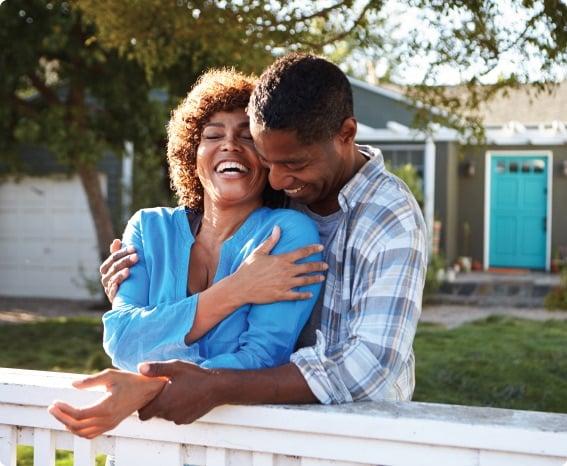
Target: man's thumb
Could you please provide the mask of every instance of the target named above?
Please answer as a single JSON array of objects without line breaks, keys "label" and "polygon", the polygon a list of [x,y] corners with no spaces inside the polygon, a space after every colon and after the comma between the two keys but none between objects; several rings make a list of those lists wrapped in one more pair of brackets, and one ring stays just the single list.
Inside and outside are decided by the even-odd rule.
[{"label": "man's thumb", "polygon": [[118,239],[114,239],[111,244],[109,250],[110,248],[110,253],[113,253],[121,249],[122,245],[121,241]]},{"label": "man's thumb", "polygon": [[281,230],[279,226],[275,225],[269,238],[268,238],[262,243],[258,249],[265,254],[269,254],[278,242],[281,236]]},{"label": "man's thumb", "polygon": [[177,367],[176,363],[179,361],[167,361],[165,362],[143,362],[138,365],[138,369],[139,373],[145,376],[150,377],[170,377],[174,376],[177,371]]}]

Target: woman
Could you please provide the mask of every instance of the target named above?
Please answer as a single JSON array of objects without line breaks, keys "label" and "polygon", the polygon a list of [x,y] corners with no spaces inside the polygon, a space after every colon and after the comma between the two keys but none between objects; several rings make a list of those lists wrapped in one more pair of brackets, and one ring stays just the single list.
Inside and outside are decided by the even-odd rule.
[{"label": "woman", "polygon": [[[275,201],[275,194],[267,185],[267,172],[256,155],[245,110],[254,85],[254,79],[233,71],[215,70],[203,75],[188,96],[174,112],[168,128],[168,159],[172,184],[179,198],[180,207],[140,210],[130,221],[125,231],[123,242],[136,248],[139,259],[131,271],[132,277],[122,285],[113,303],[113,309],[104,315],[104,347],[117,367],[135,372],[138,363],[149,360],[185,359],[207,368],[251,369],[276,366],[288,361],[300,332],[307,320],[320,290],[322,275],[297,275],[325,269],[323,264],[317,262],[303,263],[287,270],[266,270],[254,252],[274,232],[282,236],[272,252],[289,253],[291,264],[307,255],[291,252],[318,241],[317,229],[307,217],[295,211],[268,208],[263,204]],[[75,385],[81,388],[105,384],[110,394],[104,401],[78,414],[74,407],[61,403],[53,404],[49,411],[77,435],[92,438],[114,427],[123,419],[155,397],[167,382],[121,371],[105,371]],[[299,291],[290,291],[291,287],[306,286]],[[310,257],[311,261],[321,259],[318,255]]]}]

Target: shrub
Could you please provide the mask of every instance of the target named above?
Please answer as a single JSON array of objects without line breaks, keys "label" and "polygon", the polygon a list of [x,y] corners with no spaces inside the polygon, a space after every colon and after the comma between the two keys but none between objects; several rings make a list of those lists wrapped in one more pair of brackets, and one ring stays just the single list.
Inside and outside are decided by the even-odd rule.
[{"label": "shrub", "polygon": [[544,303],[545,308],[551,310],[567,310],[567,267],[564,267],[561,273],[560,282],[559,286],[554,288],[549,292],[545,298]]}]

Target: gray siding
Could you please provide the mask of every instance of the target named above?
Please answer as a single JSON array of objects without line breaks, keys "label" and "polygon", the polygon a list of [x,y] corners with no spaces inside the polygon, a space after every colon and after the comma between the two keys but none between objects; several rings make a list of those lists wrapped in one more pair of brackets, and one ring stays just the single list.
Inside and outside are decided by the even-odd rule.
[{"label": "gray siding", "polygon": [[414,115],[413,109],[403,102],[397,101],[366,89],[355,86],[352,86],[354,103],[354,113],[357,120],[366,125],[375,128],[386,128],[387,121],[395,121],[407,126],[411,126],[413,121]]},{"label": "gray siding", "polygon": [[457,232],[459,227],[457,218],[458,202],[459,195],[458,188],[458,176],[457,172],[458,164],[458,147],[455,143],[449,142],[437,142],[436,147],[435,205],[434,207],[435,219],[441,221],[442,225],[440,243],[440,252],[450,264],[457,258]]}]

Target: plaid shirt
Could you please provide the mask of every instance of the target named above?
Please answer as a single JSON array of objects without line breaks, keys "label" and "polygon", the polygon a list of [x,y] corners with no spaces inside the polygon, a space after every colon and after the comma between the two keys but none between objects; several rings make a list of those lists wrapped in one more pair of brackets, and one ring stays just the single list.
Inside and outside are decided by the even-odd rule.
[{"label": "plaid shirt", "polygon": [[366,400],[410,400],[415,386],[414,359],[412,345],[421,309],[422,294],[427,264],[427,237],[425,224],[419,207],[406,185],[386,170],[380,151],[363,145],[360,150],[371,158],[339,193],[340,208],[344,212],[333,241],[326,252],[326,260],[329,266],[321,311],[321,324],[314,346],[300,349],[291,356],[291,360],[301,371],[314,395],[324,404]]}]

